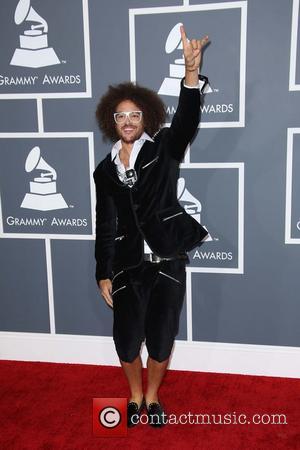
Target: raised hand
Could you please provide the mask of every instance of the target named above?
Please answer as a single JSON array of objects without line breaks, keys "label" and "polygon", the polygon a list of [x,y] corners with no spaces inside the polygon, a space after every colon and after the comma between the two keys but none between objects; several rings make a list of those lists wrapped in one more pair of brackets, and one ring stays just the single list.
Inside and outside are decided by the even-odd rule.
[{"label": "raised hand", "polygon": [[185,30],[183,25],[181,25],[180,28],[181,37],[183,46],[183,50],[185,62],[185,66],[187,71],[195,71],[199,69],[201,62],[202,54],[202,50],[207,44],[209,41],[207,34],[203,39],[195,39],[189,40],[186,35]]}]

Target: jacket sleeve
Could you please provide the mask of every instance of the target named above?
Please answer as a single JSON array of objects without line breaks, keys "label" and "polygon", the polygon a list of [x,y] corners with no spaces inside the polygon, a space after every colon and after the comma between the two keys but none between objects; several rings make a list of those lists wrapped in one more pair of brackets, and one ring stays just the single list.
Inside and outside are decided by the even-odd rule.
[{"label": "jacket sleeve", "polygon": [[[169,144],[168,147],[171,156],[178,161],[182,161],[187,146],[193,137],[197,129],[200,119],[200,89],[196,88],[188,88],[184,86],[184,77],[181,81],[181,85],[179,99],[177,109],[172,120],[168,133]],[[208,82],[207,78],[199,74],[199,80],[204,81],[204,84],[201,89],[201,93],[203,93],[205,86]]]},{"label": "jacket sleeve", "polygon": [[117,214],[116,207],[112,196],[108,193],[102,178],[100,170],[96,170],[93,174],[96,187],[96,235],[95,248],[96,270],[96,274],[95,274],[97,282],[102,279],[112,279],[112,268],[115,246],[116,226]]}]

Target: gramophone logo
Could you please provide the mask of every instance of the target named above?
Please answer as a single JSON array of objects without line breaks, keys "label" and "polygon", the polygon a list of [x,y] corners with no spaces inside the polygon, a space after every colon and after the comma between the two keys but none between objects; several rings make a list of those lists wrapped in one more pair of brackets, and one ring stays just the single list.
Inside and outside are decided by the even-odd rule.
[{"label": "gramophone logo", "polygon": [[[185,211],[193,217],[200,224],[208,231],[206,227],[201,222],[201,216],[202,206],[200,201],[195,197],[191,194],[185,186],[185,180],[183,177],[179,177],[177,184],[177,197],[180,202],[186,204],[183,204]],[[212,241],[213,239],[209,233],[204,239],[206,241]]]},{"label": "gramophone logo", "polygon": [[35,177],[33,181],[30,181],[30,193],[26,193],[21,205],[21,208],[43,211],[48,211],[68,208],[68,207],[61,193],[57,193],[56,182],[57,174],[54,168],[47,164],[40,154],[40,149],[37,145],[28,154],[25,164],[25,170],[29,173],[36,169],[41,171],[38,177]]},{"label": "gramophone logo", "polygon": [[[185,75],[185,71],[184,58],[183,53],[180,59],[175,59],[174,63],[169,65],[169,77],[166,77],[163,81],[158,92],[159,95],[179,96],[180,90],[180,84],[181,80]],[[183,23],[177,23],[171,30],[166,41],[165,48],[166,54],[170,54],[177,50],[182,50],[183,48],[180,31],[180,27]],[[203,91],[204,93],[208,93],[212,92],[212,88],[207,83]],[[199,80],[201,89],[204,84],[204,81]]]},{"label": "gramophone logo", "polygon": [[53,48],[48,46],[48,25],[45,19],[40,16],[33,8],[30,4],[30,0],[19,0],[15,11],[14,20],[17,26],[25,22],[33,22],[37,25],[32,24],[30,28],[24,31],[24,33],[19,36],[20,42],[20,48],[16,49],[9,65],[33,68],[37,68],[59,64],[60,62]]}]

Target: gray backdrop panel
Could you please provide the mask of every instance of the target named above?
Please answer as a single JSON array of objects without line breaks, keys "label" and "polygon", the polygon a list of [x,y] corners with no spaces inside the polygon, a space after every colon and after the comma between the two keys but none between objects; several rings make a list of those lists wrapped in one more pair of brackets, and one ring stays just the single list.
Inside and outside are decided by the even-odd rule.
[{"label": "gray backdrop panel", "polygon": [[[287,134],[287,128],[300,126],[299,92],[289,92],[289,80],[292,0],[248,0],[247,38],[245,128],[202,128],[192,144],[190,162],[245,162],[245,261],[244,274],[192,273],[193,339],[216,342],[300,346],[298,291],[300,286],[299,269],[299,246],[284,244]],[[157,0],[145,3],[140,1],[89,0],[92,90],[92,98],[43,100],[44,124],[45,131],[61,132],[94,131],[96,165],[112,147],[103,142],[95,122],[94,113],[98,100],[110,84],[130,79],[129,36],[128,8],[135,8],[182,5],[182,2]],[[93,241],[59,240],[51,243],[53,263],[54,296],[57,332],[111,336],[112,313],[99,297],[94,278]],[[13,331],[49,331],[48,304],[44,242],[37,240],[1,239],[1,266],[1,329]],[[237,102],[236,89],[239,78],[235,70],[225,69],[239,61],[238,25],[239,10],[200,13],[199,24],[207,23],[211,44],[206,51],[202,70],[212,81],[226,102]],[[81,91],[85,86],[81,2],[36,0],[31,2],[37,12],[46,17],[49,25],[49,42],[66,62],[46,71],[42,68],[39,73],[79,73],[82,79],[80,86],[67,86],[64,92]],[[187,175],[189,189],[194,195],[201,186],[204,220],[206,209],[214,219],[211,227],[215,236],[221,236],[226,228],[226,240],[236,249],[237,184],[235,170],[230,180],[216,178],[212,169],[198,179]],[[173,61],[173,54],[166,58],[164,47],[167,34],[174,21],[175,16],[162,15],[155,21],[154,15],[136,22],[138,33],[143,28],[146,37],[141,36],[137,46],[137,64],[149,69],[136,73],[147,86],[156,88],[162,78],[168,74],[168,64]],[[1,132],[21,132],[38,130],[35,100],[3,100],[0,104]],[[16,2],[1,1],[0,16],[3,51],[0,57],[0,72],[18,74],[20,70],[9,67],[9,60],[17,44],[20,31],[13,21]],[[15,191],[24,194],[24,174],[16,176],[18,166],[22,172],[27,150],[12,164],[14,158],[1,141],[1,164],[10,168],[7,176],[2,168],[2,182],[8,177],[16,177],[10,192],[1,191],[2,202],[5,206]],[[293,196],[292,215],[293,224],[299,219],[298,197],[299,137],[294,138]],[[197,28],[196,14],[191,19],[183,14],[175,18],[184,21],[188,35]],[[77,186],[71,171],[65,170],[64,193]],[[186,311],[185,306],[181,318],[179,339],[186,339]],[[68,161],[62,153],[61,161],[55,156],[55,168],[60,172],[67,168]],[[228,113],[201,117],[207,121],[228,120]],[[77,171],[80,182],[89,189],[87,170]],[[16,283],[16,273],[25,274],[26,284]],[[216,0],[190,0],[190,4],[211,4]],[[75,165],[80,166],[79,151],[74,151]],[[299,233],[294,226],[291,236],[298,237]],[[300,80],[298,62],[296,80]],[[51,158],[51,148],[47,156]]]},{"label": "gray backdrop panel", "polygon": [[44,240],[6,239],[0,239],[0,275],[1,297],[0,329],[3,331],[36,332],[47,333],[50,331],[49,320],[49,311],[46,266],[45,245]]}]

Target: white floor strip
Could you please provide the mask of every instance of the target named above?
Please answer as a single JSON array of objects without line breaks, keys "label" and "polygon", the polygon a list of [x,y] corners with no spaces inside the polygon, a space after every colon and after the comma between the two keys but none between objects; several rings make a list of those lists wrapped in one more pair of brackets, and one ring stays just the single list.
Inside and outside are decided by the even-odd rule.
[{"label": "white floor strip", "polygon": [[[176,370],[186,370],[191,371],[225,373],[296,378],[300,378],[300,348],[294,347],[223,343],[201,342],[191,342],[176,340],[171,357],[169,368]],[[8,360],[35,361],[44,361],[49,362],[121,366],[116,353],[112,337],[82,336],[57,334],[0,332],[0,358]],[[145,367],[147,352],[145,344],[143,344],[142,353],[142,359]]]}]

